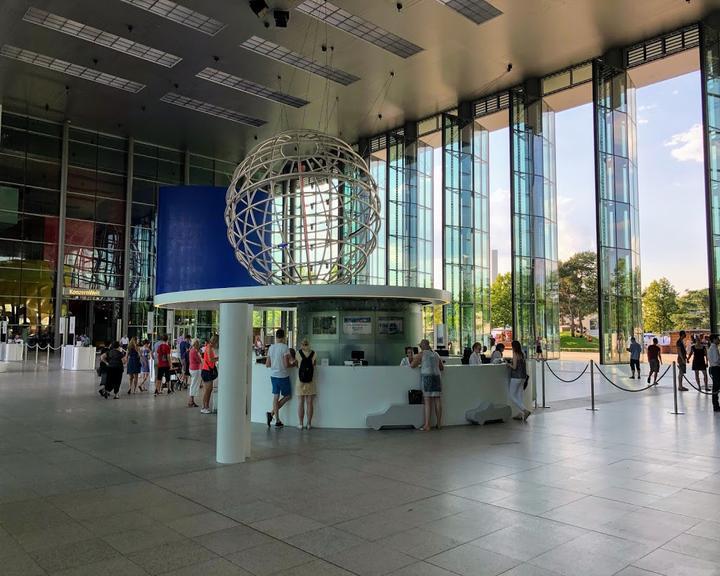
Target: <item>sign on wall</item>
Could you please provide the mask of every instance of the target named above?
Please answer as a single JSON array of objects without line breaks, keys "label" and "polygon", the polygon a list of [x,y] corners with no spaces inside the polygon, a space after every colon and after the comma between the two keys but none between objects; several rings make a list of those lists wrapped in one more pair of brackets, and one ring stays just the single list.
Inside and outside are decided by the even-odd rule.
[{"label": "sign on wall", "polygon": [[343,320],[343,333],[346,335],[372,335],[372,318],[369,316],[345,316]]},{"label": "sign on wall", "polygon": [[378,334],[391,335],[400,335],[404,333],[404,318],[400,316],[387,316],[377,318],[377,328]]},{"label": "sign on wall", "polygon": [[312,333],[315,335],[337,335],[337,316],[315,316],[312,320]]}]

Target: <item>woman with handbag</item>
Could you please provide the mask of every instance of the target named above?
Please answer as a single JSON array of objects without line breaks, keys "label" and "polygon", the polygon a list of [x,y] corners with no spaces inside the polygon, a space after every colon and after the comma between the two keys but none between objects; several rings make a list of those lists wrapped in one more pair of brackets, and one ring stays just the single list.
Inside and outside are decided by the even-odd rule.
[{"label": "woman with handbag", "polygon": [[106,377],[105,388],[98,392],[107,399],[111,390],[114,394],[114,399],[119,399],[118,395],[125,365],[125,353],[120,347],[119,341],[114,341],[108,350],[100,356],[100,362],[105,365]]},{"label": "woman with handbag", "polygon": [[509,386],[509,396],[512,403],[517,407],[521,413],[513,418],[525,422],[531,413],[524,405],[523,394],[526,381],[528,377],[526,362],[526,358],[519,341],[513,339],[512,344],[512,350],[513,354],[510,366],[511,372]]},{"label": "woman with handbag", "polygon": [[218,345],[218,337],[216,336],[206,343],[201,371],[201,376],[203,383],[203,405],[201,411],[202,414],[211,414],[210,404],[212,394],[214,387],[214,383],[218,376],[217,363],[219,358],[215,352]]},{"label": "woman with handbag", "polygon": [[199,395],[203,359],[200,350],[200,343],[199,339],[195,338],[189,351],[188,356],[188,362],[190,377],[188,407],[198,407],[195,401],[195,397]]}]

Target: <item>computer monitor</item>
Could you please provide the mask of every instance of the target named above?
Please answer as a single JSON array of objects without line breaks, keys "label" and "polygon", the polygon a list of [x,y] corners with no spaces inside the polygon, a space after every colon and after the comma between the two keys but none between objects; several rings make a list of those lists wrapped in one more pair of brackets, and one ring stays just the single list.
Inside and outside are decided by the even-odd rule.
[{"label": "computer monitor", "polygon": [[351,353],[351,359],[354,361],[359,361],[364,360],[364,351],[362,350],[353,350]]}]

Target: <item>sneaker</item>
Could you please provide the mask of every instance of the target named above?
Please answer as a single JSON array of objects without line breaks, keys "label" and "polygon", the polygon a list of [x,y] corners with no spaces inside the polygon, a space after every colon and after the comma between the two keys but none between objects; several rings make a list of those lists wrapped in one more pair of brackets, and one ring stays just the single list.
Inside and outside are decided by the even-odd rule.
[{"label": "sneaker", "polygon": [[275,427],[284,427],[284,423],[281,421],[277,420],[275,424]]},{"label": "sneaker", "polygon": [[312,427],[309,423],[306,427],[307,430],[310,430]]},{"label": "sneaker", "polygon": [[678,387],[678,390],[681,391],[688,391],[688,387],[687,389],[686,387],[682,385]]},{"label": "sneaker", "polygon": [[299,430],[303,430],[304,428],[304,426],[302,425],[297,425],[297,429]]},{"label": "sneaker", "polygon": [[211,411],[209,409],[203,408],[202,407],[201,412],[200,410],[201,414],[211,414]]},{"label": "sneaker", "polygon": [[648,376],[647,381],[648,385],[650,382],[650,376]]},{"label": "sneaker", "polygon": [[97,391],[101,396],[105,397],[106,393],[105,394],[105,390],[101,389]]},{"label": "sneaker", "polygon": [[119,395],[118,394],[114,394],[113,399],[119,399]]},{"label": "sneaker", "polygon": [[273,415],[272,412],[266,412],[266,416],[267,426],[270,427],[273,419]]}]

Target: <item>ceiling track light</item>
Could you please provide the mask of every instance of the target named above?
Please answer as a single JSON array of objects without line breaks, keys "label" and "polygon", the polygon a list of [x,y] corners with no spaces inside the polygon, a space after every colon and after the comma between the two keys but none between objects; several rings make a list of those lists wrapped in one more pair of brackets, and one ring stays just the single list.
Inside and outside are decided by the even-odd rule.
[{"label": "ceiling track light", "polygon": [[269,11],[269,7],[265,1],[266,0],[249,0],[249,4],[250,8],[255,15],[260,19],[264,18]]}]

